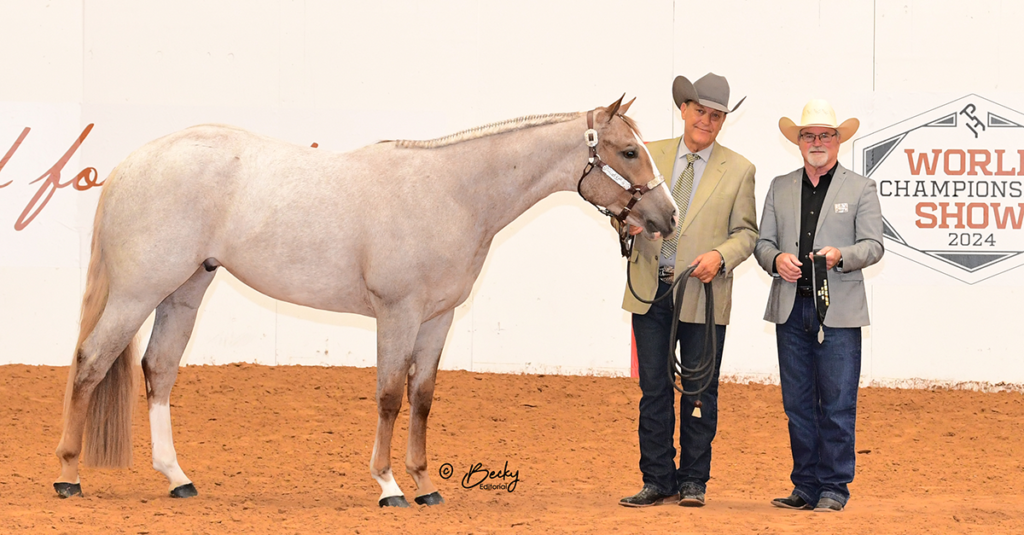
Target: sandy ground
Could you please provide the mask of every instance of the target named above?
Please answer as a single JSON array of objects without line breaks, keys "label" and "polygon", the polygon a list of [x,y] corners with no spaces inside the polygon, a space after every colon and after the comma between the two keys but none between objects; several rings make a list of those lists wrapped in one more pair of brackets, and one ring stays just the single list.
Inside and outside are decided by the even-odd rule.
[{"label": "sandy ground", "polygon": [[[722,384],[720,424],[707,503],[701,510],[670,506],[631,510],[617,505],[617,500],[640,489],[636,424],[639,389],[633,379],[440,372],[428,436],[428,456],[432,471],[451,465],[451,478],[434,477],[447,505],[384,511],[375,505],[380,491],[368,472],[376,418],[374,399],[375,369],[254,366],[184,367],[171,399],[179,461],[201,494],[188,500],[170,499],[165,478],[152,470],[144,396],[140,389],[134,430],[135,466],[127,470],[83,469],[84,498],[58,499],[50,486],[60,466],[53,453],[60,436],[60,413],[67,368],[0,366],[0,533],[609,533],[851,533],[862,534],[975,533],[1024,533],[1024,400],[1020,394],[862,388],[858,424],[858,471],[847,510],[835,515],[771,508],[769,499],[788,494],[790,459],[780,391],[775,386]],[[476,465],[519,474],[514,491],[463,487],[462,478]],[[414,484],[404,472],[407,414],[400,418],[394,451],[399,482],[411,501]],[[487,483],[511,483],[512,476]]]}]

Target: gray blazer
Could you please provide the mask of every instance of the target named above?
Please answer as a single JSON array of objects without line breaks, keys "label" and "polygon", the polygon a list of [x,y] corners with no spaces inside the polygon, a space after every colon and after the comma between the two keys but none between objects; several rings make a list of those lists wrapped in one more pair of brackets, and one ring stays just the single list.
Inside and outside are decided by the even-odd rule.
[{"label": "gray blazer", "polygon": [[[869,318],[862,269],[879,261],[883,254],[882,217],[875,181],[849,171],[839,164],[827,191],[817,225],[813,248],[815,252],[826,246],[836,247],[842,254],[843,269],[833,268],[828,275],[830,304],[824,323],[830,327],[861,327],[869,324]],[[754,253],[756,260],[773,278],[764,319],[778,324],[787,322],[795,302],[796,283],[789,283],[773,272],[775,257],[782,252],[799,255],[799,231],[801,212],[801,195],[803,167],[788,174],[776,177],[771,184],[765,202],[758,239]],[[801,257],[800,262],[809,261]]]}]

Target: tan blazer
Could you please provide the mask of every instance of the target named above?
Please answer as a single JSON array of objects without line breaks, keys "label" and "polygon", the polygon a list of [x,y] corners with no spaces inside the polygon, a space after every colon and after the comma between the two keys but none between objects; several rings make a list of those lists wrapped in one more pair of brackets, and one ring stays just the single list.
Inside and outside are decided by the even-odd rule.
[{"label": "tan blazer", "polygon": [[[728,325],[730,316],[733,270],[752,253],[758,234],[755,209],[754,184],[755,166],[742,156],[716,142],[686,215],[677,230],[680,234],[675,263],[676,274],[686,270],[698,255],[713,250],[719,251],[725,261],[725,273],[717,275],[713,280],[716,325]],[[643,299],[652,300],[658,287],[657,273],[662,239],[650,240],[638,234],[628,266],[634,289]],[[695,277],[686,282],[683,306],[679,313],[679,321],[691,323],[704,323],[705,296],[702,283]],[[677,177],[672,176],[673,165],[681,138],[651,142],[647,147],[670,188]],[[636,299],[627,285],[622,306],[627,311],[638,314],[645,314],[651,306]]]},{"label": "tan blazer", "polygon": [[[815,252],[828,245],[838,248],[842,255],[843,269],[836,267],[828,273],[830,304],[824,322],[826,326],[837,328],[861,327],[870,324],[862,269],[878,262],[883,254],[883,223],[875,181],[854,173],[839,165],[828,188],[817,223],[813,246]],[[803,167],[774,179],[766,196],[759,240],[756,245],[755,257],[764,270],[773,277],[764,319],[779,324],[787,322],[794,306],[797,284],[787,282],[773,272],[776,256],[784,252],[799,254]]]}]

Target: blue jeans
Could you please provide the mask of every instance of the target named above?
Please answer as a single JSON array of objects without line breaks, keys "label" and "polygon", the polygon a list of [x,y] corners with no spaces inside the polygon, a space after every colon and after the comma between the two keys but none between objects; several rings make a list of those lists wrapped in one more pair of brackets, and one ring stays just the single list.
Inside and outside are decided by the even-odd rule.
[{"label": "blue jeans", "polygon": [[[702,404],[702,418],[691,417],[696,397],[682,396],[680,406],[680,456],[678,470],[675,461],[676,451],[673,444],[676,392],[669,380],[668,357],[670,329],[675,318],[672,313],[670,297],[652,305],[647,314],[633,314],[632,321],[636,343],[640,386],[642,391],[638,429],[640,450],[640,466],[645,486],[650,486],[662,494],[676,494],[684,485],[703,493],[710,477],[711,445],[717,429],[717,401],[719,373],[726,329],[723,325],[716,325],[717,345],[716,361],[710,386],[700,397]],[[703,350],[704,325],[678,322],[677,338],[680,354],[685,366],[692,368],[697,365],[698,356]],[[658,296],[669,290],[669,285],[659,281]],[[696,389],[698,384],[691,382],[684,385],[687,391]]]},{"label": "blue jeans", "polygon": [[831,498],[845,505],[849,498],[848,484],[853,480],[855,469],[855,432],[858,386],[861,364],[861,328],[824,328],[824,341],[818,344],[819,323],[813,298],[797,296],[791,315],[786,323],[777,325],[777,341],[783,402],[787,417],[793,460],[791,479],[795,487],[793,493],[812,504],[825,497]]}]

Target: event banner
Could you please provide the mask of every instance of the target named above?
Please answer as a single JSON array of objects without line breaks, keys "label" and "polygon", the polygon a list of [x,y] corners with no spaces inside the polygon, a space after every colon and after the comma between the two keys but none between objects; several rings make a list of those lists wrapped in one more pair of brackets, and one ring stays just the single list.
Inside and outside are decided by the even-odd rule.
[{"label": "event banner", "polygon": [[980,96],[971,94],[856,139],[853,144],[855,171],[876,180],[885,223],[886,250],[968,284],[973,284],[1002,274],[1024,264],[1024,235],[1021,231],[1024,213],[1024,114]]}]

